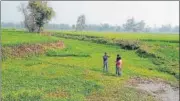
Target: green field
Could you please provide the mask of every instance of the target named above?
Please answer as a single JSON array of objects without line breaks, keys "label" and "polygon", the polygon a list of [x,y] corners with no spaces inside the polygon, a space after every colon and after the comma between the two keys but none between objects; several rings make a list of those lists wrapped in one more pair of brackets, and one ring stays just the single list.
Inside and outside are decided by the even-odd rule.
[{"label": "green field", "polygon": [[50,31],[56,33],[61,33],[81,35],[96,36],[110,38],[122,39],[137,40],[152,41],[150,40],[155,41],[168,41],[179,42],[179,37],[177,36],[180,36],[176,33],[162,33],[164,34],[158,33],[131,33],[125,32],[121,33],[115,32],[94,32],[90,31],[80,32],[76,31],[78,32],[74,31]]},{"label": "green field", "polygon": [[14,46],[23,44],[27,44],[40,43],[45,43],[57,41],[58,39],[55,37],[42,36],[37,33],[28,33],[23,31],[3,29],[2,32],[2,36],[1,34],[2,40],[1,38],[2,42],[1,40],[2,44],[2,46]]},{"label": "green field", "polygon": [[[155,98],[147,93],[141,92],[134,88],[130,88],[126,86],[128,84],[128,80],[133,77],[156,80],[158,78],[174,86],[178,86],[179,80],[179,43],[178,34],[155,34],[145,33],[141,34],[135,33],[113,33],[87,32],[75,32],[69,31],[63,32],[53,31],[54,35],[52,36],[43,36],[33,33],[28,33],[23,31],[7,30],[2,30],[2,48],[13,49],[12,46],[27,44],[33,44],[37,43],[42,44],[51,42],[55,42],[59,40],[63,41],[65,45],[65,49],[54,49],[50,48],[42,55],[35,55],[24,58],[23,57],[13,58],[9,57],[2,61],[2,101],[85,101],[83,100],[92,101],[158,101]],[[123,64],[123,73],[121,77],[115,76],[115,60],[118,53],[122,56]],[[110,55],[109,62],[109,73],[102,73],[102,57],[106,51]],[[125,48],[132,45],[136,41],[138,41],[138,49],[133,49]]]}]

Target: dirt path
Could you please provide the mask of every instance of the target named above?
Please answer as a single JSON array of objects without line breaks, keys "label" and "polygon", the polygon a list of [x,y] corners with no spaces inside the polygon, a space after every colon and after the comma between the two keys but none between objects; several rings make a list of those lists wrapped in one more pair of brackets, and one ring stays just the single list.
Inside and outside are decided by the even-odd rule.
[{"label": "dirt path", "polygon": [[161,82],[155,82],[151,80],[151,81],[144,80],[140,79],[142,80],[137,82],[133,82],[133,87],[137,89],[142,90],[147,92],[156,98],[157,98],[158,101],[179,101],[179,88],[175,88],[171,86],[168,84]]}]

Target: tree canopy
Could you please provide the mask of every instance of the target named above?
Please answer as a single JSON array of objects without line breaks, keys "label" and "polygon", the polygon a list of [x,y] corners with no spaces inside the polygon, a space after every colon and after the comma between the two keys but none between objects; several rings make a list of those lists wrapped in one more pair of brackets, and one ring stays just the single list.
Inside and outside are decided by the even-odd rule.
[{"label": "tree canopy", "polygon": [[76,30],[77,30],[81,31],[85,29],[86,25],[86,22],[85,15],[80,15],[77,20],[76,26]]},{"label": "tree canopy", "polygon": [[55,13],[52,8],[53,7],[49,7],[48,4],[48,2],[46,1],[29,1],[27,6],[26,6],[23,4],[21,4],[19,8],[20,8],[19,10],[23,13],[24,17],[24,24],[26,28],[27,28],[29,32],[40,32],[42,31],[45,24],[48,23],[55,14]]}]

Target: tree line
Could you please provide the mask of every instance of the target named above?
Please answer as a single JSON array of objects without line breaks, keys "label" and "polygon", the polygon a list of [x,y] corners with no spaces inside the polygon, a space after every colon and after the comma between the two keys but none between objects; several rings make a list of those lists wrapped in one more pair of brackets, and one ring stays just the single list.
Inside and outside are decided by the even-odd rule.
[{"label": "tree line", "polygon": [[[118,32],[131,32],[129,31],[133,32],[133,30],[128,30],[119,25],[115,25],[115,26],[105,23],[106,24],[86,24],[86,26],[84,30],[91,31],[103,31]],[[141,32],[173,32],[178,33],[179,31],[179,26],[172,27],[171,25],[163,25],[160,27],[148,27],[148,26],[144,28],[143,29]],[[45,24],[44,27],[45,29],[54,30],[75,30],[73,31],[80,30],[74,26],[76,25],[62,24]],[[10,23],[2,22],[1,23],[1,27],[4,28],[8,28],[23,29],[25,28],[24,23],[20,22],[22,23],[14,23],[8,22]],[[136,31],[138,32],[137,29]]]},{"label": "tree line", "polygon": [[43,31],[44,27],[45,29],[58,30],[65,30],[84,31],[102,31],[121,32],[179,32],[179,26],[172,27],[170,24],[166,25],[162,25],[161,27],[155,27],[157,26],[151,27],[150,27],[142,20],[138,22],[133,18],[133,17],[127,20],[124,24],[120,25],[111,25],[107,23],[101,24],[87,24],[85,15],[80,15],[77,19],[76,24],[72,25],[66,24],[48,24],[48,23],[55,15],[55,13],[51,6],[50,8],[47,1],[29,1],[27,5],[23,4],[20,4],[20,6],[18,8],[21,13],[22,13],[24,17],[24,21],[20,23],[9,23],[1,22],[1,26],[5,28],[17,28],[15,29],[21,28],[25,28],[30,32],[39,32]]}]

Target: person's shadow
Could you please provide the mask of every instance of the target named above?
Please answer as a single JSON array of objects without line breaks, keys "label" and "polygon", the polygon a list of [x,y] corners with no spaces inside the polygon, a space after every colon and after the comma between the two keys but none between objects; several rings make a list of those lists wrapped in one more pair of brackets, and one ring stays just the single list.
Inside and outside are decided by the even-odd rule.
[{"label": "person's shadow", "polygon": [[103,72],[103,75],[107,76],[111,76],[115,77],[116,75],[112,73],[108,72]]},{"label": "person's shadow", "polygon": [[108,72],[103,71],[102,69],[96,68],[92,68],[91,70],[93,71],[102,73],[104,76],[116,76],[116,74]]}]

